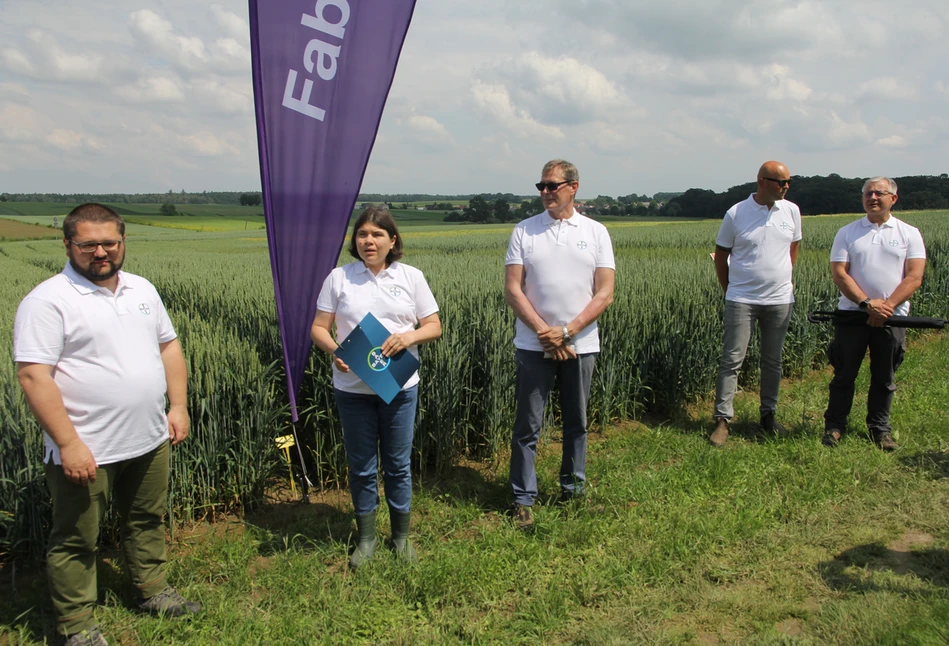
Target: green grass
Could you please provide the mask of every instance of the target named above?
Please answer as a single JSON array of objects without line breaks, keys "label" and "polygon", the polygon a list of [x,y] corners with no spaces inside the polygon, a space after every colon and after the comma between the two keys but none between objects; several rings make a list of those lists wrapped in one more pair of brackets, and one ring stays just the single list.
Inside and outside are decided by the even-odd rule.
[{"label": "green grass", "polygon": [[[177,529],[171,548],[171,577],[181,590],[205,604],[205,614],[192,620],[161,621],[136,615],[119,559],[110,551],[100,569],[104,599],[97,616],[112,643],[263,644],[717,644],[942,644],[949,638],[949,441],[944,435],[949,339],[937,333],[914,338],[901,373],[893,414],[903,448],[895,454],[879,453],[861,433],[864,400],[855,402],[852,432],[835,451],[818,444],[829,372],[821,370],[785,384],[778,416],[793,429],[788,438],[764,437],[741,420],[723,451],[707,446],[711,403],[702,400],[668,420],[619,424],[591,437],[588,498],[560,508],[553,503],[559,457],[555,431],[544,437],[538,467],[542,494],[533,533],[518,532],[502,511],[507,502],[506,463],[464,463],[443,476],[423,475],[416,489],[413,532],[422,558],[418,566],[402,566],[382,547],[371,566],[354,574],[345,568],[352,526],[347,492],[325,491],[309,505],[278,503],[244,519]],[[0,589],[15,596],[0,604],[0,644],[37,644],[50,636],[51,616],[43,578],[32,568],[5,564]],[[738,401],[738,420],[753,419],[757,405],[755,393],[742,393]],[[379,530],[389,532],[384,504]],[[866,370],[862,372],[857,392],[866,390]]]}]

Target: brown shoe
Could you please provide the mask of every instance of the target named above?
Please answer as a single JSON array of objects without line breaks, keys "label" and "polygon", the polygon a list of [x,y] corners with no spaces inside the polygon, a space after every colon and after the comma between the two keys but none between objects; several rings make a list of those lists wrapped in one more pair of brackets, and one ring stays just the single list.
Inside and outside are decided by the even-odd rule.
[{"label": "brown shoe", "polygon": [[876,445],[884,451],[891,452],[900,448],[898,444],[893,440],[891,435],[888,431],[883,433],[875,434],[873,440]]},{"label": "brown shoe", "polygon": [[709,438],[709,442],[714,446],[721,447],[725,445],[729,432],[729,427],[728,420],[724,418],[718,418],[717,421],[716,426]]},{"label": "brown shoe", "polygon": [[531,507],[514,503],[513,510],[514,523],[518,530],[528,530],[533,528],[534,521]]}]

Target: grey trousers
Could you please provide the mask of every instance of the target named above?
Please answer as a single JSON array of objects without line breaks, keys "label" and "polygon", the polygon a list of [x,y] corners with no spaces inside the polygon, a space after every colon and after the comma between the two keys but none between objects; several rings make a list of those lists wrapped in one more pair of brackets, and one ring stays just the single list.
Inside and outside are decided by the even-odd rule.
[{"label": "grey trousers", "polygon": [[753,324],[757,321],[760,335],[760,415],[776,411],[782,371],[782,355],[784,341],[791,318],[792,304],[755,305],[726,300],[725,304],[723,350],[717,379],[714,417],[729,420],[734,416],[733,400],[737,387],[738,375],[744,360],[752,333]]},{"label": "grey trousers", "polygon": [[580,495],[584,492],[587,439],[587,408],[596,353],[582,354],[575,359],[563,361],[542,358],[544,353],[517,349],[516,354],[516,383],[515,392],[517,408],[511,447],[510,480],[516,505],[531,506],[538,493],[535,465],[536,449],[542,427],[544,408],[556,379],[560,389],[560,404],[563,421],[563,439],[562,458],[559,476],[561,490]]}]

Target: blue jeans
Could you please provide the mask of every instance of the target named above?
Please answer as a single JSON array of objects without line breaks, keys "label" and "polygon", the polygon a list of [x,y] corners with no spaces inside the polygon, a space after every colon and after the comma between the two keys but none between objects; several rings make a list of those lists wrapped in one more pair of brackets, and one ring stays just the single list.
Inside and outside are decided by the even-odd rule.
[{"label": "blue jeans", "polygon": [[341,422],[349,469],[349,483],[355,513],[362,515],[374,511],[379,503],[377,476],[379,454],[381,458],[386,497],[389,506],[397,511],[406,513],[410,511],[412,490],[410,466],[418,392],[417,385],[400,392],[389,405],[375,394],[350,393],[335,389],[335,398]]},{"label": "blue jeans", "polygon": [[545,406],[556,379],[559,386],[563,431],[562,458],[559,476],[561,491],[579,495],[584,493],[587,440],[587,407],[596,353],[582,354],[575,359],[560,361],[543,358],[543,352],[517,349],[516,354],[516,413],[511,447],[510,480],[516,505],[531,506],[538,493],[535,465],[536,449],[541,431]]},{"label": "blue jeans", "polygon": [[738,375],[744,360],[750,340],[754,323],[758,323],[760,335],[760,415],[776,411],[782,371],[782,356],[784,341],[791,320],[792,304],[758,305],[725,301],[723,350],[717,379],[714,417],[729,420],[734,416],[733,401],[737,387]]}]

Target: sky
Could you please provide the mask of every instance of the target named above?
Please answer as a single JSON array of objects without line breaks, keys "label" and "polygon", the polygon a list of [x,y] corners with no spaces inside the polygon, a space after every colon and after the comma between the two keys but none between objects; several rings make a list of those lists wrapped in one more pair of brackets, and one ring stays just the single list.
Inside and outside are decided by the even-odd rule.
[{"label": "sky", "polygon": [[[782,160],[794,175],[890,176],[949,173],[949,4],[943,0],[910,0],[900,3],[859,0],[786,1],[782,0],[418,0],[362,188],[363,192],[453,194],[509,192],[528,196],[547,159],[566,158],[580,169],[580,198],[705,188],[718,191],[753,180],[762,161]],[[246,0],[151,0],[0,0],[0,192],[135,192],[260,190],[254,117]],[[313,0],[280,0],[297,2],[312,9]]]}]

